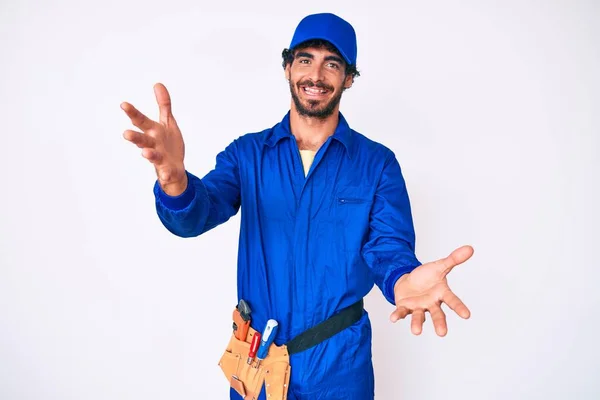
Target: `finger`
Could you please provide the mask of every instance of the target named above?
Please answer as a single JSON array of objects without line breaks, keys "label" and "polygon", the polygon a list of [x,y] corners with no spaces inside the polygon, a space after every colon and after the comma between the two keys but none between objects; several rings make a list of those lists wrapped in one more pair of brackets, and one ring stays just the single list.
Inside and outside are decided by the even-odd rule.
[{"label": "finger", "polygon": [[123,109],[130,119],[133,124],[134,125],[139,128],[144,132],[150,129],[154,126],[154,122],[148,118],[134,107],[134,106],[126,102],[121,104],[121,108]]},{"label": "finger", "polygon": [[155,139],[150,136],[137,131],[131,130],[127,130],[123,133],[123,137],[127,140],[135,144],[141,148],[155,148],[156,143]]},{"label": "finger", "polygon": [[453,251],[448,257],[438,260],[437,262],[440,266],[443,276],[445,276],[456,266],[463,263],[469,259],[474,254],[474,249],[470,246],[466,245],[458,248]]},{"label": "finger", "polygon": [[426,308],[431,301],[427,295],[423,295],[419,296],[415,296],[403,299],[397,302],[396,305],[397,309],[392,313],[391,318],[392,322],[395,322],[399,319],[403,319],[414,310],[421,308],[422,309]]},{"label": "finger", "polygon": [[412,315],[411,326],[411,332],[416,335],[420,335],[422,332],[423,325],[425,321],[425,313],[422,309],[418,309],[413,311]]},{"label": "finger", "polygon": [[401,319],[404,319],[410,312],[411,311],[407,308],[402,306],[400,306],[391,314],[390,319],[392,322],[396,322]]},{"label": "finger", "polygon": [[144,148],[142,151],[142,156],[154,164],[160,163],[161,159],[162,161],[162,155],[161,157],[160,153],[155,150],[148,148]]},{"label": "finger", "polygon": [[436,305],[429,308],[429,311],[431,315],[435,331],[438,336],[445,336],[447,333],[447,327],[446,316],[440,306]]},{"label": "finger", "polygon": [[470,316],[470,312],[466,305],[451,291],[447,291],[442,297],[442,301],[447,304],[449,308],[456,312],[461,318],[468,319]]},{"label": "finger", "polygon": [[159,118],[161,122],[166,123],[172,118],[171,103],[171,99],[168,91],[164,85],[158,82],[154,87],[154,91],[155,95],[159,108]]}]

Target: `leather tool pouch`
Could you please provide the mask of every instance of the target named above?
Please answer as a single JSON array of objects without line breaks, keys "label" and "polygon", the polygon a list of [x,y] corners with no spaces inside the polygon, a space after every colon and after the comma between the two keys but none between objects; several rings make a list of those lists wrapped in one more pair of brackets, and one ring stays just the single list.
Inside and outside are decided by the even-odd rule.
[{"label": "leather tool pouch", "polygon": [[257,332],[250,326],[245,340],[237,339],[233,333],[227,347],[221,358],[219,364],[231,386],[241,395],[244,400],[257,400],[264,383],[268,400],[286,400],[288,391],[290,378],[290,354],[299,353],[320,343],[357,322],[363,314],[363,299],[360,300],[324,321],[300,334],[285,344],[280,346],[272,344],[265,359],[261,361],[259,368],[255,368],[256,360],[251,364],[247,363],[248,355],[253,336]]},{"label": "leather tool pouch", "polygon": [[277,346],[273,343],[269,349],[268,355],[261,361],[260,366],[256,368],[256,358],[251,365],[247,363],[248,355],[253,336],[257,332],[250,327],[245,341],[238,340],[233,333],[226,348],[220,360],[219,365],[230,384],[244,400],[257,400],[264,383],[267,399],[272,400],[286,400],[288,391],[291,367],[289,361],[289,354],[286,345]]}]

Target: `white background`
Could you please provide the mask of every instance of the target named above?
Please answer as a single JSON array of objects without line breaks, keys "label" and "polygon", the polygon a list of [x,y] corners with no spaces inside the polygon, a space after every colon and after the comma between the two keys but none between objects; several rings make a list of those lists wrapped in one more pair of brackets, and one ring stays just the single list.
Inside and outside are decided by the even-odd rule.
[{"label": "white background", "polygon": [[153,193],[154,169],[121,134],[131,126],[118,104],[128,100],[151,117],[158,118],[152,85],[162,81],[171,92],[175,115],[186,139],[188,169],[201,176],[213,168],[216,154],[237,136],[272,126],[281,119],[291,103],[279,57],[300,18],[311,12],[335,12],[353,24],[359,36],[359,79],[342,98],[342,111],[353,128],[393,149],[401,163],[413,205],[419,259],[425,262],[443,257],[463,243],[475,246],[474,258],[451,272],[450,285],[472,310],[470,321],[448,314],[449,336],[436,338],[429,320],[422,336],[412,336],[408,320],[393,325],[387,320],[392,310],[377,288],[365,300],[374,328],[374,356],[377,399],[600,399],[600,349],[598,343],[599,267],[598,263],[600,111],[600,6],[598,1],[502,1],[278,2],[236,1],[208,4],[202,1],[4,1],[0,3],[0,172],[0,399],[226,399],[227,384],[216,364],[230,331],[231,310],[235,303],[235,273],[239,216],[201,237],[181,240],[164,230],[155,213]]}]

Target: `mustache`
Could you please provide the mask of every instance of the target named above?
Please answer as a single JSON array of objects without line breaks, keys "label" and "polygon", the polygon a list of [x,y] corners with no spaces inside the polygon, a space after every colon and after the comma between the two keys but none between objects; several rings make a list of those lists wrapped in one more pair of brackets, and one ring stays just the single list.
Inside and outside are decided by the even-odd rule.
[{"label": "mustache", "polygon": [[319,81],[315,83],[312,81],[308,80],[306,81],[300,82],[298,83],[298,87],[302,86],[311,87],[315,87],[331,91],[335,89],[331,86],[327,85],[323,82]]}]

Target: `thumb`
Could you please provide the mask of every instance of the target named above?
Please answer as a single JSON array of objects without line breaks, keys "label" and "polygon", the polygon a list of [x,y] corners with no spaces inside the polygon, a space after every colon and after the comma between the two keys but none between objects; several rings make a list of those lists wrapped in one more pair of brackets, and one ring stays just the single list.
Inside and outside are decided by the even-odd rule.
[{"label": "thumb", "polygon": [[155,95],[159,108],[159,118],[160,122],[167,123],[172,117],[171,103],[171,99],[168,91],[164,85],[160,83],[154,84],[154,91]]},{"label": "thumb", "polygon": [[456,249],[447,257],[436,262],[439,264],[443,274],[445,276],[456,266],[463,263],[469,259],[470,259],[474,252],[474,250],[470,245],[466,245]]}]

